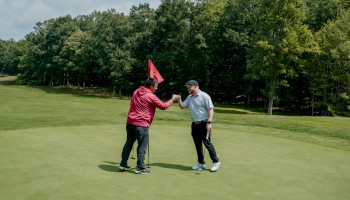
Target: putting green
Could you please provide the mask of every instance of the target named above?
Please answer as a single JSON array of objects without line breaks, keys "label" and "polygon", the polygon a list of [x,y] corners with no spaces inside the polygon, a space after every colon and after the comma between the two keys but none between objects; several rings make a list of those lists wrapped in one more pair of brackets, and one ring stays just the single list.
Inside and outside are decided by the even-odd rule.
[{"label": "putting green", "polygon": [[[167,125],[155,122],[150,129],[150,166],[153,173],[145,175],[136,175],[131,172],[119,172],[118,167],[122,147],[125,141],[125,124],[108,125],[57,127],[0,131],[0,177],[1,199],[31,199],[35,200],[48,199],[106,199],[196,199],[200,200],[209,199],[243,199],[310,200],[330,199],[345,200],[350,199],[350,152],[305,142],[281,138],[257,133],[264,132],[278,132],[283,130],[250,126],[221,126],[217,123],[213,130],[212,139],[222,163],[220,170],[211,174],[209,170],[195,171],[190,170],[191,166],[196,164],[196,156],[190,133],[190,123],[182,122],[172,125]],[[135,168],[136,160],[130,159],[128,164]],[[206,151],[207,167],[211,167],[209,156]]]}]

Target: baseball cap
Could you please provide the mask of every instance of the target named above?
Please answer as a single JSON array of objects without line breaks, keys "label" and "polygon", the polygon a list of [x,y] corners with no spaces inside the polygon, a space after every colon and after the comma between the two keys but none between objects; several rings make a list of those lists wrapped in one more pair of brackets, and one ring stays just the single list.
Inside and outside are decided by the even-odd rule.
[{"label": "baseball cap", "polygon": [[194,80],[189,80],[185,85],[186,87],[191,86],[198,86],[198,82]]}]

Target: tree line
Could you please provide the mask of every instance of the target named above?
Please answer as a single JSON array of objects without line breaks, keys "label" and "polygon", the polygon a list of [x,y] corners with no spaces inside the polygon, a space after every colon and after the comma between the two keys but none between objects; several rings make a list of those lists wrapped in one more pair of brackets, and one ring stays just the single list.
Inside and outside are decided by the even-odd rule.
[{"label": "tree line", "polygon": [[19,84],[55,86],[59,85],[84,87],[108,87],[120,94],[130,94],[134,89],[143,84],[147,76],[147,61],[151,59],[165,80],[159,89],[159,94],[168,96],[172,93],[182,93],[184,97],[187,93],[184,83],[190,79],[198,80],[201,88],[211,95],[214,102],[265,106],[270,116],[276,106],[287,112],[302,112],[312,115],[335,115],[350,116],[350,0],[204,0],[162,0],[158,9],[152,9],[147,3],[132,7],[127,15],[117,12],[113,9],[101,12],[95,11],[88,15],[81,15],[73,18],[69,15],[38,22],[30,33],[21,41],[0,40],[0,73],[17,75]]}]

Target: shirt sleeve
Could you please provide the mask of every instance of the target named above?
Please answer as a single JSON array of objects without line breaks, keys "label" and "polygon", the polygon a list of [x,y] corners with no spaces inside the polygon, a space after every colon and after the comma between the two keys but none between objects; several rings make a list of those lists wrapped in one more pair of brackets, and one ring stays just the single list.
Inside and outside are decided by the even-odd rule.
[{"label": "shirt sleeve", "polygon": [[152,101],[152,104],[159,109],[163,110],[167,109],[171,105],[173,101],[171,99],[164,103],[155,95],[154,94],[150,94],[150,97]]},{"label": "shirt sleeve", "polygon": [[190,95],[186,97],[188,98],[184,99],[186,100],[182,102],[182,106],[185,108],[187,108],[189,104],[189,99]]},{"label": "shirt sleeve", "polygon": [[207,100],[205,102],[207,110],[211,110],[209,109],[214,108],[211,98],[208,94],[204,95],[207,97],[205,99]]}]

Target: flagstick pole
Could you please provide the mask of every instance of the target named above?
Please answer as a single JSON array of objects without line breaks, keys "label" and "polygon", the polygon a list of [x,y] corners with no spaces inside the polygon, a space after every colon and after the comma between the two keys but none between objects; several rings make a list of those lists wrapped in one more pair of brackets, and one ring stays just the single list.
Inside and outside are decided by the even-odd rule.
[{"label": "flagstick pole", "polygon": [[150,143],[148,138],[148,168],[150,168],[149,162],[149,158],[150,154],[149,155],[150,149],[150,144],[149,146]]}]

